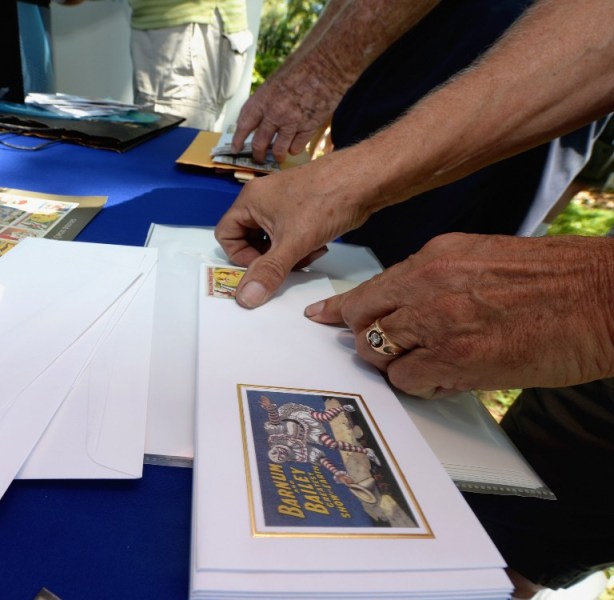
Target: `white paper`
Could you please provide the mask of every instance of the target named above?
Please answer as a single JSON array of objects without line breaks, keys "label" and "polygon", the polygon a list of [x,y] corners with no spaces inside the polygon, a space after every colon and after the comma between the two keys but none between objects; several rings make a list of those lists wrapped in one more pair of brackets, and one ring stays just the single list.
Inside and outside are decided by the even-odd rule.
[{"label": "white paper", "polygon": [[[153,225],[146,245],[158,249],[159,259],[152,355],[151,379],[146,444],[146,454],[192,460],[194,451],[193,424],[196,372],[198,286],[200,265],[204,263],[225,266],[231,264],[214,237],[212,228],[177,227],[160,225]],[[357,283],[369,278],[382,269],[368,249],[350,245],[330,244],[330,252],[311,265],[310,270],[324,273],[335,279],[345,279]]]},{"label": "white paper", "polygon": [[[114,407],[115,393],[106,393],[118,384],[118,371],[100,368],[121,359],[121,353],[111,359],[111,353],[117,352],[123,329],[122,316],[130,314],[133,304],[144,311],[134,322],[132,333],[143,333],[147,353],[137,352],[127,366],[137,364],[136,355],[140,356],[141,369],[147,369],[149,350],[147,326],[151,332],[151,312],[147,323],[147,306],[152,304],[155,250],[29,238],[0,260],[0,334],[7,343],[0,351],[5,385],[0,413],[0,492],[4,491],[29,456],[31,466],[22,472],[22,476],[51,477],[139,476],[142,460],[147,389],[140,391],[118,414]],[[101,464],[107,466],[110,445],[117,460],[111,470],[122,469],[130,462],[129,473],[100,474]],[[126,429],[125,416],[139,404],[138,418],[130,420],[130,438],[116,434]],[[119,377],[147,385],[149,373],[135,372]],[[41,442],[41,451],[34,449]],[[80,443],[70,446],[76,438]]]},{"label": "white paper", "polygon": [[[215,239],[212,228],[200,228],[152,225],[148,241],[149,246],[158,248],[160,255],[152,361],[152,382],[148,418],[146,452],[151,455],[177,458],[186,462],[193,458],[193,418],[196,372],[196,345],[198,273],[201,263],[229,266],[228,259]],[[549,497],[548,490],[495,423],[480,418],[475,405],[476,399],[462,394],[432,404],[417,401],[398,392],[399,398],[450,475],[462,486],[473,481],[472,489],[476,492],[482,483],[483,490]],[[347,244],[329,244],[329,252],[312,264],[306,271],[327,274],[336,293],[341,293],[381,272],[382,267],[369,248]]]},{"label": "white paper", "polygon": [[[139,248],[89,244],[78,248],[82,256],[86,250],[94,258],[104,259],[116,264],[130,264],[142,274],[135,283],[98,322],[101,332],[95,348],[64,402],[18,475],[21,479],[40,478],[132,478],[141,476],[143,462],[155,286],[156,251]],[[63,369],[56,369],[61,375]]]},{"label": "white paper", "polygon": [[[501,558],[443,469],[379,373],[355,356],[351,334],[343,330],[314,323],[302,316],[304,306],[330,294],[332,290],[326,278],[296,272],[291,275],[281,292],[266,305],[255,311],[244,310],[231,300],[204,297],[201,304],[196,452],[198,461],[195,471],[195,506],[196,568],[223,572],[248,571],[374,572],[496,568],[503,566]],[[238,384],[359,393],[367,404],[401,470],[406,476],[433,534],[432,538],[375,539],[278,537],[254,537],[252,533],[237,394]]]},{"label": "white paper", "polygon": [[461,488],[470,491],[490,491],[554,499],[553,495],[496,423],[479,400],[471,393],[459,394],[451,397],[427,401],[408,396],[396,390],[396,395],[448,472]]}]

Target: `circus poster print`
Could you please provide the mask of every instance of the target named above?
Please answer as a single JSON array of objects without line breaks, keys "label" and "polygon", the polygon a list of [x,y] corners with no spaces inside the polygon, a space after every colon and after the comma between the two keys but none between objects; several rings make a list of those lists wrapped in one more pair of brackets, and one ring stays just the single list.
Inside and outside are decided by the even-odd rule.
[{"label": "circus poster print", "polygon": [[325,391],[238,385],[253,534],[269,535],[433,537],[425,517],[413,494],[408,480],[400,471],[396,461],[360,395]]}]

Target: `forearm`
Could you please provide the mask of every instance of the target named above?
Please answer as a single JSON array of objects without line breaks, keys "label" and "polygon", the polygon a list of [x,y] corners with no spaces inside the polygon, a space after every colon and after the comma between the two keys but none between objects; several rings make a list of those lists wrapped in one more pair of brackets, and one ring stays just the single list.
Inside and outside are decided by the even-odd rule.
[{"label": "forearm", "polygon": [[303,63],[302,73],[312,73],[314,77],[329,80],[343,91],[347,90],[373,61],[402,35],[429,13],[440,0],[417,0],[410,2],[403,0],[330,0],[322,14],[294,54],[282,66],[282,71],[294,67],[297,62]]},{"label": "forearm", "polygon": [[328,0],[324,9],[316,21],[293,54],[287,60],[293,60],[305,55],[315,47],[323,34],[337,17],[340,11],[344,9],[352,0]]},{"label": "forearm", "polygon": [[340,161],[370,165],[377,156],[377,164],[364,170],[364,177],[353,180],[370,212],[457,179],[489,164],[563,134],[612,110],[614,106],[612,66],[614,62],[614,3],[597,0],[586,0],[581,7],[573,0],[541,0],[479,63],[424,99],[392,126],[352,149]]},{"label": "forearm", "polygon": [[604,356],[603,361],[599,366],[604,377],[614,377],[614,238],[606,236],[599,239],[603,242],[603,246],[596,246],[597,239],[589,238],[597,249],[587,267],[585,275],[587,282],[584,310],[589,325],[595,326],[603,332],[603,338],[596,336],[593,345],[601,348]]}]

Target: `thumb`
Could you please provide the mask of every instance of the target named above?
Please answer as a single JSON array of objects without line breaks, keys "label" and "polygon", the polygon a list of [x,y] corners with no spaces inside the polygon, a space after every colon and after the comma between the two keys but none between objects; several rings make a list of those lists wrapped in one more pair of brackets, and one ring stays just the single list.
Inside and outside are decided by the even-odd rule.
[{"label": "thumb", "polygon": [[293,261],[284,261],[270,249],[268,252],[252,262],[242,279],[236,291],[235,298],[240,305],[246,308],[256,308],[267,302],[284,281],[293,266]]}]

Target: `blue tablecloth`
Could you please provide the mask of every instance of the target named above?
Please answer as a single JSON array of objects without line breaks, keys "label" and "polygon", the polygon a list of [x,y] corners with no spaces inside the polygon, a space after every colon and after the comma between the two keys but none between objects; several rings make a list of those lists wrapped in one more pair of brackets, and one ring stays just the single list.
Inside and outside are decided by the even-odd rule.
[{"label": "blue tablecloth", "polygon": [[[127,481],[15,481],[0,501],[0,600],[30,600],[44,586],[64,600],[181,600],[188,599],[192,470],[187,468],[145,465],[143,479]],[[144,245],[150,223],[190,225],[214,225],[240,191],[240,185],[228,179],[183,170],[174,163],[196,135],[197,130],[180,127],[123,154],[60,143],[35,151],[21,151],[0,146],[0,186],[57,194],[109,196],[107,205],[77,237],[81,241],[136,245]],[[34,145],[38,140],[19,138],[19,143]]]}]

